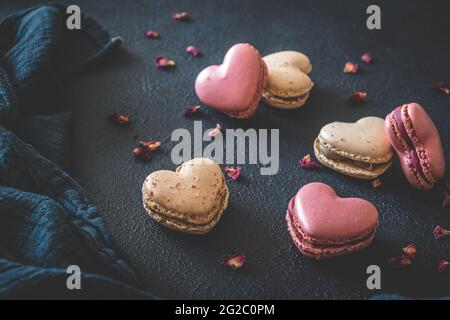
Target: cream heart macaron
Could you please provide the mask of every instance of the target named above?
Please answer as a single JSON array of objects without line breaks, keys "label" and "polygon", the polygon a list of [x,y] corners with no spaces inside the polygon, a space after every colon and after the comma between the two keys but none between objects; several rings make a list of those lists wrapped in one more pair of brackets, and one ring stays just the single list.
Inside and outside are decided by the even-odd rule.
[{"label": "cream heart macaron", "polygon": [[196,158],[181,165],[175,171],[162,170],[153,172],[145,179],[142,189],[144,207],[151,218],[165,226],[182,232],[198,234],[206,233],[212,229],[220,219],[228,203],[229,191],[222,171],[218,164],[212,160],[204,158]]},{"label": "cream heart macaron", "polygon": [[294,51],[281,51],[265,56],[263,59],[267,66],[268,72],[268,81],[263,94],[263,98],[266,103],[274,107],[285,109],[292,109],[297,108],[305,104],[309,96],[309,93],[313,86],[313,83],[308,75],[312,71],[312,66],[308,57],[302,53]]},{"label": "cream heart macaron", "polygon": [[366,179],[374,179],[383,173],[390,167],[392,155],[391,145],[384,129],[384,119],[377,117],[365,117],[353,123],[335,122],[326,125],[322,128],[318,137],[314,143],[314,149],[316,157],[322,164],[340,173],[357,178]]}]

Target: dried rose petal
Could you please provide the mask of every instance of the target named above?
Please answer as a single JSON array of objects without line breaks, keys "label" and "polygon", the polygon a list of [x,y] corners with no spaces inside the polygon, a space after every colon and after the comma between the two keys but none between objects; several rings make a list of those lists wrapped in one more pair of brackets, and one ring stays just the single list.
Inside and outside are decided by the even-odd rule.
[{"label": "dried rose petal", "polygon": [[221,135],[221,130],[222,128],[220,124],[216,124],[216,126],[213,130],[208,133],[208,136],[212,138],[213,137],[215,137],[219,135],[220,133]]},{"label": "dried rose petal", "polygon": [[224,256],[223,255],[220,259],[221,264],[222,264],[229,267],[234,270],[241,268],[244,264],[246,259],[246,255],[245,254],[241,252],[237,252],[230,255]]},{"label": "dried rose petal", "polygon": [[133,149],[133,153],[136,158],[147,160],[151,158],[152,154],[152,151],[148,149],[141,146],[139,146]]},{"label": "dried rose petal", "polygon": [[130,120],[128,115],[122,114],[115,112],[108,116],[108,118],[112,123],[120,125],[126,125],[130,123]]},{"label": "dried rose petal", "polygon": [[411,244],[406,247],[402,249],[402,251],[405,255],[411,259],[415,258],[415,257],[417,253],[417,249],[415,245],[413,244]]},{"label": "dried rose petal", "polygon": [[377,188],[381,186],[381,182],[380,179],[377,178],[377,179],[372,180],[371,183],[373,188]]},{"label": "dried rose petal", "polygon": [[176,12],[172,14],[172,19],[175,20],[182,21],[186,21],[191,19],[191,16],[186,12]]},{"label": "dried rose petal", "polygon": [[224,168],[224,170],[229,177],[234,181],[236,181],[239,177],[241,173],[241,167],[228,167],[228,166]]},{"label": "dried rose petal", "polygon": [[350,96],[348,99],[348,103],[352,105],[355,104],[360,104],[366,102],[367,102],[368,98],[367,97],[367,93],[365,92],[358,91]]},{"label": "dried rose petal", "polygon": [[449,203],[450,205],[450,195],[447,191],[443,191],[444,198],[443,203],[443,205],[441,206],[446,207]]},{"label": "dried rose petal", "polygon": [[346,73],[356,74],[358,72],[359,68],[358,64],[354,63],[349,61],[349,62],[346,63],[344,67],[343,72]]},{"label": "dried rose petal", "polygon": [[387,263],[390,265],[398,267],[404,267],[408,266],[412,264],[412,262],[411,258],[406,255],[402,255],[400,256],[392,257],[388,259]]},{"label": "dried rose petal", "polygon": [[373,58],[371,54],[369,53],[364,53],[366,54],[362,55],[361,60],[366,63],[369,64],[372,62]]},{"label": "dried rose petal", "polygon": [[145,34],[146,37],[151,39],[155,39],[159,38],[159,33],[155,31],[151,30],[149,32],[148,30]]},{"label": "dried rose petal", "polygon": [[194,106],[186,108],[183,112],[183,116],[189,116],[198,112],[200,108],[200,106],[198,105],[196,106]]},{"label": "dried rose petal", "polygon": [[202,55],[202,54],[196,47],[192,46],[188,46],[186,49],[186,52],[190,54],[195,57],[198,57]]},{"label": "dried rose petal", "polygon": [[163,56],[158,56],[155,60],[155,65],[158,69],[162,68],[166,68],[173,67],[176,65],[176,62],[172,60],[168,59]]},{"label": "dried rose petal", "polygon": [[433,233],[435,239],[439,239],[441,238],[450,236],[450,230],[447,230],[438,225],[434,228]]},{"label": "dried rose petal", "polygon": [[158,149],[161,145],[162,144],[158,141],[140,141],[139,144],[142,148],[148,149],[150,151],[154,151]]},{"label": "dried rose petal", "polygon": [[321,168],[321,165],[317,162],[311,159],[311,158],[310,154],[308,154],[302,158],[299,162],[300,166],[304,169],[317,169]]},{"label": "dried rose petal", "polygon": [[448,87],[445,82],[441,82],[433,85],[433,89],[437,90],[445,94],[449,95],[450,93],[450,91]]},{"label": "dried rose petal", "polygon": [[447,261],[443,259],[439,261],[438,267],[438,271],[440,272],[444,272],[448,267],[450,263]]},{"label": "dried rose petal", "polygon": [[158,141],[139,141],[139,146],[133,149],[133,153],[136,158],[144,159],[146,160],[150,159],[154,151],[158,149],[161,145],[162,144]]}]

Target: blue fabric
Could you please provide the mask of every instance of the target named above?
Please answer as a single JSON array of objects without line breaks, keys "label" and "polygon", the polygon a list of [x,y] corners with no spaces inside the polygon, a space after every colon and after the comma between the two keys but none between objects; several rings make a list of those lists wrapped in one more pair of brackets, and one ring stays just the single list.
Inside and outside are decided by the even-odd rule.
[{"label": "blue fabric", "polygon": [[[87,199],[83,190],[63,169],[67,167],[70,114],[67,102],[61,89],[61,81],[68,78],[69,73],[75,72],[120,46],[122,40],[106,32],[92,19],[83,16],[82,31],[69,31],[66,27],[67,16],[63,7],[56,5],[43,5],[6,17],[0,24],[0,298],[153,298],[153,296],[136,288],[136,276],[127,264],[119,258],[112,246],[103,221],[96,207]],[[66,268],[70,265],[78,265],[82,270],[81,290],[68,290]]]}]

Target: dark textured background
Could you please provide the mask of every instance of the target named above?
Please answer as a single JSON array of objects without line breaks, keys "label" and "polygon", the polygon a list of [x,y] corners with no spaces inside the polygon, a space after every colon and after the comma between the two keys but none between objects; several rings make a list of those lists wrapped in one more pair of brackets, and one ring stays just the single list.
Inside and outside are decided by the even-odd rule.
[{"label": "dark textured background", "polygon": [[[326,169],[315,172],[300,169],[296,161],[307,153],[312,153],[312,143],[322,125],[335,120],[350,121],[369,115],[384,116],[394,107],[405,102],[417,101],[427,109],[440,131],[449,162],[450,97],[430,89],[434,82],[450,80],[449,6],[443,1],[377,1],[382,9],[382,31],[370,31],[365,28],[366,9],[370,2],[358,1],[148,1],[103,0],[98,1],[60,1],[80,5],[83,12],[96,18],[108,29],[116,31],[125,38],[125,49],[84,73],[68,86],[68,93],[76,112],[72,153],[72,173],[86,189],[103,214],[115,244],[141,277],[144,287],[165,298],[366,298],[375,293],[398,293],[420,297],[450,295],[450,273],[439,274],[436,269],[440,258],[450,259],[450,240],[434,241],[431,231],[437,223],[450,228],[450,209],[442,207],[443,182],[430,192],[414,190],[405,180],[397,162],[382,178],[383,185],[374,191],[369,182],[348,178]],[[312,78],[315,84],[310,100],[303,108],[291,112],[273,109],[262,104],[253,119],[242,121],[229,119],[213,111],[205,111],[204,129],[213,127],[217,121],[227,128],[280,128],[280,172],[274,176],[260,176],[257,165],[243,165],[243,180],[229,183],[231,194],[229,206],[220,222],[212,232],[203,236],[185,235],[163,228],[151,220],[142,208],[140,191],[142,182],[151,171],[175,168],[170,159],[171,142],[164,144],[163,150],[148,162],[135,161],[131,153],[134,144],[133,135],[138,132],[143,138],[164,139],[177,127],[192,129],[192,121],[181,116],[182,107],[198,104],[193,85],[196,74],[207,65],[220,62],[228,48],[238,42],[251,42],[263,55],[281,50],[298,50],[308,54],[313,64]],[[318,263],[300,255],[289,237],[284,218],[288,201],[303,184],[319,180],[330,185],[342,196],[358,196],[372,201],[380,211],[380,229],[372,246],[360,253]],[[401,248],[412,242],[418,246],[418,256],[411,268],[396,270],[385,265],[387,257],[400,254]],[[218,257],[235,250],[245,251],[248,261],[242,270],[233,272],[218,264]],[[359,75],[345,75],[341,71],[346,60],[359,61],[359,57],[368,50],[376,58],[372,66],[363,65]],[[366,267],[376,263],[382,267],[382,291],[372,292],[366,288]],[[115,110],[132,115],[132,126],[125,128],[112,127],[104,118]],[[22,0],[2,0],[0,6],[1,15],[42,2]],[[152,60],[161,53],[177,61],[177,67],[171,71],[155,70]],[[367,90],[370,100],[367,104],[349,107],[345,99],[356,90]],[[175,22],[169,17],[172,11],[188,11],[195,19],[191,22]],[[205,55],[201,58],[190,57],[183,50],[190,44],[197,46]],[[149,29],[160,31],[161,39],[152,41],[142,36]]]}]

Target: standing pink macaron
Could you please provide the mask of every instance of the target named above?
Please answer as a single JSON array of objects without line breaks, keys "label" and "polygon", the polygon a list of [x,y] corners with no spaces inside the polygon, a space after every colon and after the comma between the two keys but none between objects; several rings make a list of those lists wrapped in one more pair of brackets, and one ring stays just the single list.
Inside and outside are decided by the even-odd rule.
[{"label": "standing pink macaron", "polygon": [[210,107],[226,114],[231,117],[238,118],[249,118],[254,114],[257,108],[267,81],[267,67],[256,49],[249,44],[237,44],[228,50],[222,65],[213,65],[208,67],[199,73],[195,82],[195,89],[198,96],[201,101]]},{"label": "standing pink macaron", "polygon": [[417,188],[424,189],[431,189],[438,179],[444,175],[445,167],[444,153],[439,134],[437,129],[433,122],[425,110],[418,103],[410,103],[398,107],[388,114],[385,120],[385,129],[391,143],[399,158],[404,173],[410,184]]},{"label": "standing pink macaron", "polygon": [[374,205],[364,199],[356,198],[339,198],[333,189],[326,184],[314,182],[303,186],[291,200],[288,207],[286,218],[291,237],[302,254],[317,259],[333,257],[342,255],[360,250],[366,247],[373,241],[378,224],[378,211]]}]

